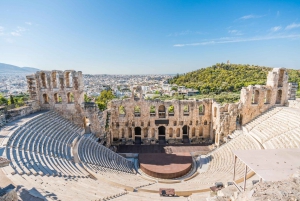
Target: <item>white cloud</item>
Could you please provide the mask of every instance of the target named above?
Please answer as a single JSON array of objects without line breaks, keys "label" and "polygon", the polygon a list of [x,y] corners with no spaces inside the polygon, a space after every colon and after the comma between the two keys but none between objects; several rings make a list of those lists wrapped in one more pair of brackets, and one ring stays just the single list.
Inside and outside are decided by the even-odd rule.
[{"label": "white cloud", "polygon": [[30,22],[26,22],[24,23],[31,26],[33,24]]},{"label": "white cloud", "polygon": [[9,34],[13,35],[11,36],[21,36],[24,31],[25,33],[26,29],[22,27],[17,27],[17,29]]},{"label": "white cloud", "polygon": [[243,35],[243,33],[241,31],[237,30],[230,30],[227,32],[233,35]]},{"label": "white cloud", "polygon": [[293,23],[287,26],[286,27],[285,29],[287,30],[296,28],[300,27],[300,23],[296,24],[297,23]]},{"label": "white cloud", "polygon": [[244,20],[256,18],[260,18],[266,16],[264,15],[256,15],[250,14],[252,15],[247,15],[243,16],[240,18],[238,19],[240,20]]},{"label": "white cloud", "polygon": [[271,30],[272,32],[276,32],[282,29],[282,27],[280,26],[274,26],[276,27],[272,27]]},{"label": "white cloud", "polygon": [[233,37],[224,39],[224,38],[217,39],[213,40],[209,40],[204,42],[194,43],[180,44],[176,44],[172,46],[176,47],[193,46],[201,46],[215,44],[235,43],[243,42],[258,41],[270,40],[277,39],[289,39],[287,38],[294,39],[300,39],[300,34],[296,35],[284,35],[266,36],[260,36],[249,38],[237,38]]}]

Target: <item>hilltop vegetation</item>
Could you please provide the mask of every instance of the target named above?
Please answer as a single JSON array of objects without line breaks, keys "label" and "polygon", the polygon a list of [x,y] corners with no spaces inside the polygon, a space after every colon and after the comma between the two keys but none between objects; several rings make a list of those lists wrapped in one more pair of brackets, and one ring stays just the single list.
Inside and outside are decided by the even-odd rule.
[{"label": "hilltop vegetation", "polygon": [[[267,73],[273,68],[261,66],[253,66],[241,64],[230,64],[218,63],[210,67],[204,68],[191,72],[181,75],[177,75],[173,78],[169,80],[169,84],[176,84],[182,86],[199,90],[201,94],[220,94],[223,92],[231,92],[236,93],[240,91],[242,87],[245,87],[249,85],[264,84],[266,83]],[[289,82],[297,82],[300,86],[300,70],[288,69],[289,78]]]}]

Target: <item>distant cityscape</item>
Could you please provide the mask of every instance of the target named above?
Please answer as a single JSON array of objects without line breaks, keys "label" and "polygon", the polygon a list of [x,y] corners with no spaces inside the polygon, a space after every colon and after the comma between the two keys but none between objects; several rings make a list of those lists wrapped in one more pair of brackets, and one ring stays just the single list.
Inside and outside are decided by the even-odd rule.
[{"label": "distant cityscape", "polygon": [[[199,94],[199,91],[185,88],[184,86],[180,86],[168,84],[168,80],[174,76],[172,75],[159,75],[161,74],[153,75],[112,75],[102,74],[96,75],[86,74],[82,77],[84,77],[84,92],[91,98],[99,96],[103,90],[112,90],[117,99],[118,98],[131,97],[133,88],[140,85],[145,99],[152,98],[159,96],[172,96],[176,94],[189,96]],[[7,98],[11,95],[16,96],[22,94],[27,94],[27,89],[26,74],[0,74],[0,92],[3,96]]]}]

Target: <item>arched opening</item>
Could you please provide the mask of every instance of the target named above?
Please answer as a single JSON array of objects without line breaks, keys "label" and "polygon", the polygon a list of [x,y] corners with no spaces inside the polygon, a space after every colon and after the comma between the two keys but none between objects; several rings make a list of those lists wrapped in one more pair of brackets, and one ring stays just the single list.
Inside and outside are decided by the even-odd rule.
[{"label": "arched opening", "polygon": [[169,128],[169,137],[172,138],[173,138],[173,128]]},{"label": "arched opening", "polygon": [[259,98],[259,91],[258,90],[254,90],[253,92],[252,99],[252,104],[258,104]]},{"label": "arched opening", "polygon": [[41,75],[42,86],[43,88],[47,88],[46,81],[46,74],[42,72]]},{"label": "arched opening", "polygon": [[121,138],[125,138],[125,131],[122,127],[121,132]]},{"label": "arched opening", "polygon": [[134,109],[134,116],[136,117],[140,117],[141,114],[141,110],[139,106],[135,106]]},{"label": "arched opening", "polygon": [[48,104],[49,103],[48,96],[47,94],[43,94],[43,102],[44,104]]},{"label": "arched opening", "polygon": [[176,137],[180,137],[180,128],[177,128],[176,131]]},{"label": "arched opening", "polygon": [[199,127],[199,135],[200,137],[203,136],[203,127],[201,127],[203,126]]},{"label": "arched opening", "polygon": [[54,73],[53,71],[51,75],[52,81],[52,86],[53,88],[57,88],[57,74],[55,70]]},{"label": "arched opening", "polygon": [[189,106],[187,105],[185,105],[183,109],[183,112],[184,116],[188,116],[189,114]]},{"label": "arched opening", "polygon": [[70,103],[74,103],[74,97],[73,93],[69,92],[67,94],[67,102]]},{"label": "arched opening", "polygon": [[129,126],[128,131],[128,137],[131,138],[132,138],[132,130]]},{"label": "arched opening", "polygon": [[155,129],[153,127],[151,130],[151,138],[155,138]]},{"label": "arched opening", "polygon": [[183,143],[189,143],[189,135],[188,137],[189,133],[189,127],[186,125],[182,127],[182,135]]},{"label": "arched opening", "polygon": [[174,116],[174,106],[172,105],[168,107],[168,115],[170,116]]},{"label": "arched opening", "polygon": [[214,117],[218,116],[217,115],[217,107],[214,107]]},{"label": "arched opening", "polygon": [[204,125],[207,125],[207,120],[205,120],[204,123]]},{"label": "arched opening", "polygon": [[54,95],[54,99],[55,103],[58,103],[58,94],[56,92]]},{"label": "arched opening", "polygon": [[265,104],[270,104],[271,96],[271,90],[267,90],[265,96]]},{"label": "arched opening", "polygon": [[143,131],[144,134],[144,138],[147,138],[148,136],[148,128],[144,128]]},{"label": "arched opening", "polygon": [[196,136],[195,132],[196,133],[195,131],[195,127],[193,127],[192,130],[192,137],[195,137]]},{"label": "arched opening", "polygon": [[122,104],[119,108],[119,116],[124,117],[126,112],[125,111],[124,105],[123,107]]},{"label": "arched opening", "polygon": [[204,115],[204,105],[200,105],[199,108],[199,115]]},{"label": "arched opening", "polygon": [[139,127],[135,127],[135,144],[141,144],[141,128]]},{"label": "arched opening", "polygon": [[156,112],[155,106],[150,106],[150,116],[156,116],[155,110]]},{"label": "arched opening", "polygon": [[282,90],[279,90],[277,91],[276,104],[281,104],[282,96]]},{"label": "arched opening", "polygon": [[278,87],[282,87],[283,85],[284,69],[283,71],[282,68],[279,72],[278,86]]},{"label": "arched opening", "polygon": [[159,128],[158,126],[158,133],[159,143],[161,144],[165,144],[165,133],[166,135],[165,131],[165,127],[164,126],[160,126]]},{"label": "arched opening", "polygon": [[236,129],[240,130],[242,127],[241,128],[242,124],[242,116],[240,113],[236,118]]},{"label": "arched opening", "polygon": [[88,117],[84,117],[84,121],[83,119],[84,123],[84,127],[85,131],[86,134],[91,133],[90,124],[89,118]]},{"label": "arched opening", "polygon": [[160,118],[165,118],[165,106],[164,105],[160,105],[158,109],[159,117]]},{"label": "arched opening", "polygon": [[72,77],[70,72],[66,72],[65,75],[65,79],[66,87],[68,88],[72,87]]}]

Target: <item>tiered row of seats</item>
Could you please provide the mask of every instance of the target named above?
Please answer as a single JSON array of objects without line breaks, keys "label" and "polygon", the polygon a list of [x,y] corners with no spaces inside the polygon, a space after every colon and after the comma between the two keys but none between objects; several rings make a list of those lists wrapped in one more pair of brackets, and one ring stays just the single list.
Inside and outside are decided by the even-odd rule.
[{"label": "tiered row of seats", "polygon": [[125,189],[114,187],[102,181],[89,178],[81,178],[51,177],[37,175],[37,176],[23,174],[23,175],[16,174],[9,177],[14,184],[22,185],[29,190],[35,188],[43,196],[48,200],[54,200],[73,201],[96,200],[103,200],[104,198],[117,197],[126,193]]},{"label": "tiered row of seats", "polygon": [[271,109],[246,125],[245,126],[247,129],[249,134],[262,144],[265,149],[288,148],[300,148],[300,125],[299,121],[300,117],[300,110],[298,109],[286,107],[276,107]]},{"label": "tiered row of seats", "polygon": [[154,182],[150,182],[137,175],[134,167],[134,163],[119,155],[97,142],[91,138],[84,137],[80,141],[78,147],[78,154],[79,158],[89,172],[99,179],[109,180],[115,183],[134,188],[137,188],[141,186],[146,186],[151,184]]},{"label": "tiered row of seats", "polygon": [[[174,189],[179,191],[192,190],[208,188],[213,185],[217,182],[223,182],[225,185],[228,182],[232,181],[233,176],[234,158],[232,151],[237,150],[243,150],[260,149],[260,145],[251,136],[240,134],[227,143],[222,145],[222,146],[208,154],[207,157],[210,157],[210,163],[208,168],[206,172],[200,172],[198,175],[191,179],[180,183],[175,183],[171,184]],[[236,178],[241,178],[244,173],[244,167],[243,163],[237,160],[236,169]],[[169,186],[165,185],[167,184],[158,183],[141,189],[153,190],[161,188],[165,188]]]},{"label": "tiered row of seats", "polygon": [[6,146],[6,157],[11,160],[12,174],[19,173],[17,174],[57,176],[66,176],[85,177],[89,174],[85,170],[73,162],[72,157],[71,145],[74,140],[80,136],[79,132],[81,132],[80,128],[77,127],[53,112],[47,112],[27,122],[12,133]]}]

